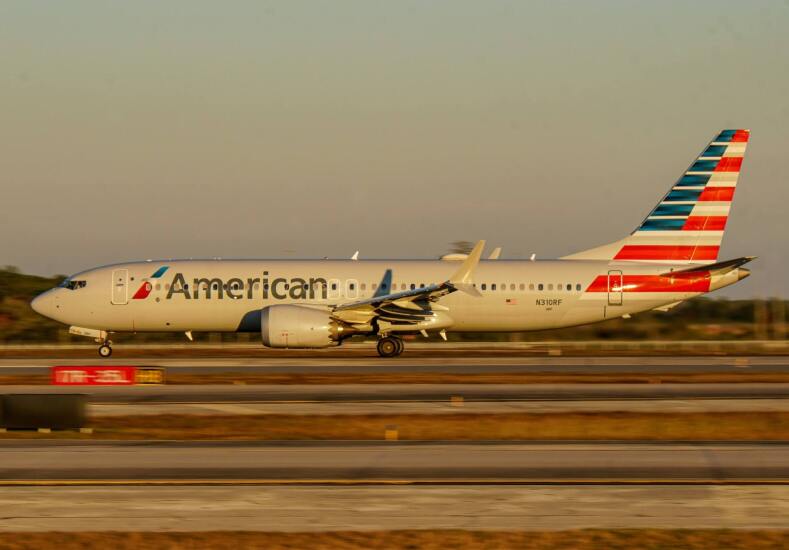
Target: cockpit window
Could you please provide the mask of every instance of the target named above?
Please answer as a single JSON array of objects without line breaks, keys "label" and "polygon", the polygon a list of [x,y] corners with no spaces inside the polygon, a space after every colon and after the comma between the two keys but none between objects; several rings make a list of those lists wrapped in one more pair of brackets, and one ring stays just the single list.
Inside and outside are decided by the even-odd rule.
[{"label": "cockpit window", "polygon": [[60,287],[65,288],[72,290],[81,289],[79,288],[84,288],[87,284],[85,280],[75,280],[67,279],[61,283]]}]

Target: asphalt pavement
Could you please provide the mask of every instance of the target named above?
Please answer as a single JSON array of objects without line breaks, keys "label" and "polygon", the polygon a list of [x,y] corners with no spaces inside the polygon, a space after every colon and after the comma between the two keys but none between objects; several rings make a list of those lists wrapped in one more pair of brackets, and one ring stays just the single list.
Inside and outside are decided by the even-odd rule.
[{"label": "asphalt pavement", "polygon": [[355,356],[337,357],[317,352],[311,356],[240,357],[226,356],[204,357],[144,357],[103,359],[92,355],[82,358],[52,356],[48,358],[24,358],[0,357],[0,374],[41,374],[54,365],[70,366],[111,365],[156,366],[166,367],[169,372],[184,374],[213,374],[235,372],[254,374],[344,373],[349,374],[422,373],[541,373],[545,374],[620,373],[626,372],[679,374],[684,373],[735,372],[743,369],[772,373],[789,373],[789,356],[736,356],[618,357],[533,357],[514,355],[504,352],[473,356],[443,355],[438,350],[428,356],[414,357],[404,355],[397,358],[384,359],[367,356]]},{"label": "asphalt pavement", "polygon": [[595,442],[526,443],[410,442],[362,442],[164,441],[48,441],[0,440],[0,480],[225,480],[238,483],[247,480],[277,480],[291,482],[317,482],[358,483],[367,481],[476,483],[531,482],[569,483],[574,482],[730,482],[789,483],[789,443],[617,443]]},{"label": "asphalt pavement", "polygon": [[658,399],[789,399],[789,383],[639,384],[584,384],[282,384],[245,385],[241,384],[135,386],[72,386],[22,385],[0,386],[0,394],[19,393],[80,393],[89,395],[92,403],[145,403],[300,402],[414,402],[419,401],[446,402],[455,397],[462,397],[466,401],[574,401]]},{"label": "asphalt pavement", "polygon": [[5,487],[0,492],[0,531],[312,531],[428,529],[511,530],[555,530],[593,528],[736,529],[785,529],[789,510],[789,485],[506,485],[268,486],[174,486],[95,486]]}]

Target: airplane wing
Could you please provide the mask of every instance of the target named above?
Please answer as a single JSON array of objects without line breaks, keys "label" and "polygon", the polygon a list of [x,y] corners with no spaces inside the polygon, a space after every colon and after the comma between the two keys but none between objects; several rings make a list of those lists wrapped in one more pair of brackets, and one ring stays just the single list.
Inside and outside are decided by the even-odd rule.
[{"label": "airplane wing", "polygon": [[334,306],[331,312],[333,317],[353,325],[371,325],[373,321],[399,325],[403,329],[413,328],[419,330],[418,326],[438,311],[445,311],[449,309],[436,303],[441,297],[458,290],[474,296],[482,296],[472,282],[473,269],[478,265],[486,241],[479,241],[472,251],[455,273],[446,281],[399,292],[387,293],[381,290],[391,288],[392,271],[387,269],[376,293],[373,297]]}]

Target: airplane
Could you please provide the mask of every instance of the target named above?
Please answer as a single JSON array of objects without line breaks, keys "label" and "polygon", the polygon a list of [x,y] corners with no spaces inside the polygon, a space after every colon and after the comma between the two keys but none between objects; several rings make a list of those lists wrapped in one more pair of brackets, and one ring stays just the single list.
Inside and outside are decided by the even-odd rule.
[{"label": "airplane", "polygon": [[272,348],[324,348],[338,345],[353,335],[375,336],[380,357],[396,357],[404,351],[402,335],[437,335],[445,340],[448,332],[514,332],[552,329],[593,323],[651,310],[666,311],[684,301],[736,283],[751,274],[743,265],[754,259],[750,256],[718,262],[718,254],[750,133],[742,128],[720,131],[634,231],[619,241],[551,260],[502,260],[497,249],[488,259],[481,259],[486,241],[479,241],[468,254],[453,254],[437,260],[362,260],[357,253],[349,260],[177,260],[122,263],[90,269],[69,277],[58,286],[36,297],[30,305],[37,313],[70,326],[70,333],[95,338],[100,357],[112,355],[110,333],[180,331],[192,340],[194,332],[251,332],[259,334],[263,345]]}]

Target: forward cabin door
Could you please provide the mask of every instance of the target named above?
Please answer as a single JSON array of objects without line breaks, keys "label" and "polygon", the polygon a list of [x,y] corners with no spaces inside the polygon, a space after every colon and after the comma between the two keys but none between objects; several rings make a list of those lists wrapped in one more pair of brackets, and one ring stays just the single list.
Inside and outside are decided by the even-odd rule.
[{"label": "forward cabin door", "polygon": [[128,269],[115,269],[112,273],[111,303],[115,305],[124,305],[128,303]]},{"label": "forward cabin door", "polygon": [[623,305],[623,273],[619,270],[610,270],[608,273],[608,283],[607,287],[608,295],[608,306],[619,306]]}]

